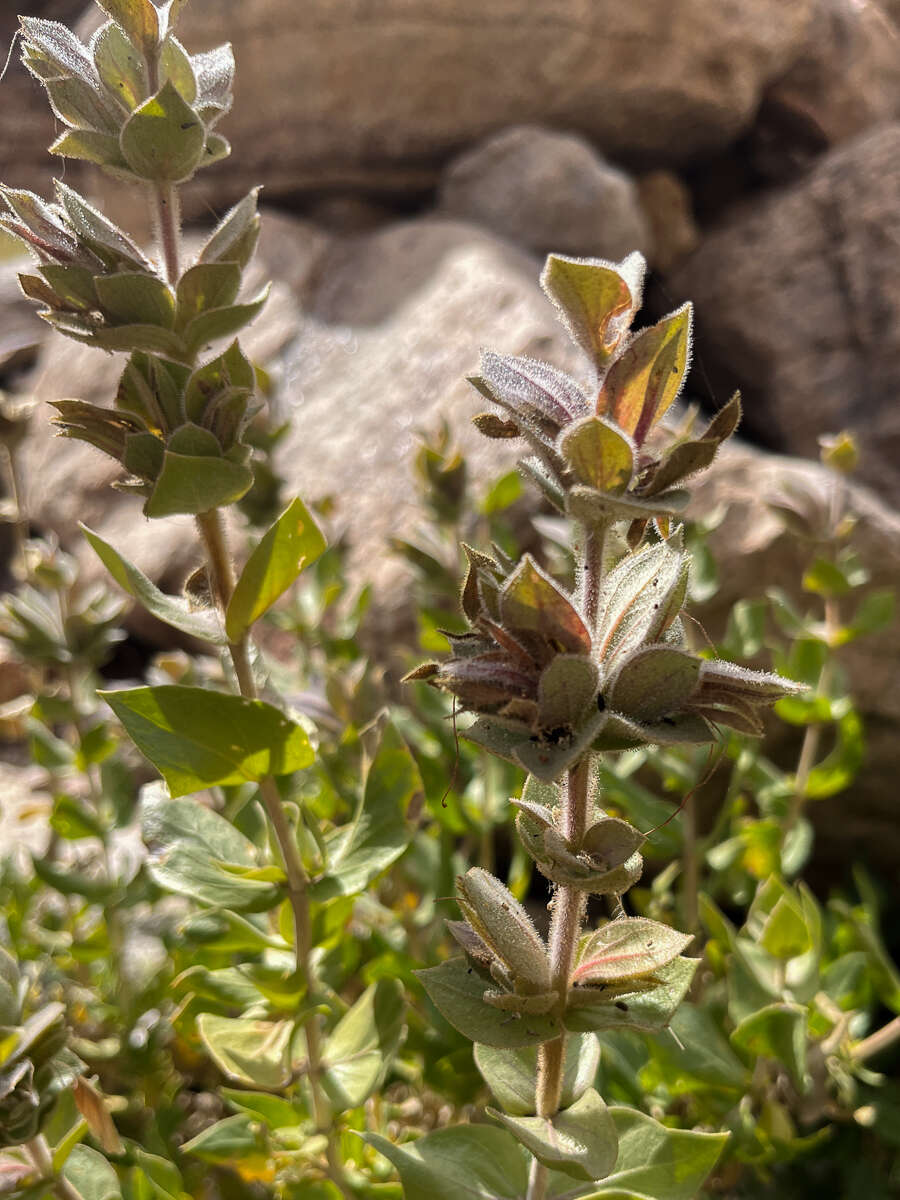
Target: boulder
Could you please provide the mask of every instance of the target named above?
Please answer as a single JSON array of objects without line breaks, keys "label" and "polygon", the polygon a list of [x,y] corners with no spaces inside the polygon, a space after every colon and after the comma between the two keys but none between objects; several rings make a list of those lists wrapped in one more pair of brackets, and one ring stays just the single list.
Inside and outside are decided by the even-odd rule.
[{"label": "boulder", "polygon": [[439,191],[439,207],[450,216],[472,221],[537,253],[555,252],[620,260],[633,250],[648,251],[649,234],[636,187],[629,175],[603,160],[584,137],[531,126],[518,126],[500,132],[454,160],[443,175]]},{"label": "boulder", "polygon": [[[221,127],[234,146],[234,158],[200,175],[188,195],[194,212],[227,203],[263,180],[271,199],[326,189],[388,194],[429,193],[442,167],[455,153],[510,125],[536,122],[583,133],[609,156],[653,166],[687,161],[729,143],[750,124],[764,90],[790,67],[803,43],[815,0],[732,0],[726,5],[703,0],[649,0],[625,6],[613,0],[506,0],[387,0],[373,7],[354,0],[225,0],[186,7],[178,32],[190,50],[204,50],[226,38],[233,42],[238,63],[234,110]],[[18,139],[12,138],[9,157],[18,154]]]},{"label": "boulder", "polygon": [[792,142],[791,131],[806,129],[808,137],[817,136],[824,147],[835,146],[874,125],[900,117],[900,30],[882,7],[873,3],[860,4],[855,0],[817,0],[804,46],[787,73],[768,90],[764,102],[762,120],[757,122],[759,138],[757,161],[772,175]]},{"label": "boulder", "polygon": [[656,170],[643,175],[638,181],[640,202],[649,228],[650,240],[649,260],[651,267],[667,275],[683,262],[698,247],[701,235],[693,215],[691,195],[687,187],[677,175],[667,170]]},{"label": "boulder", "polygon": [[[801,611],[816,611],[817,599],[801,589],[802,576],[814,555],[814,547],[787,532],[783,520],[770,505],[782,501],[812,517],[829,512],[836,483],[834,474],[818,463],[780,456],[736,442],[724,446],[712,468],[695,481],[689,515],[702,516],[723,507],[724,518],[708,539],[716,565],[719,589],[707,602],[691,608],[713,641],[722,638],[730,610],[738,599],[762,597],[771,586],[783,589]],[[864,720],[867,751],[862,771],[848,790],[810,805],[809,815],[816,825],[816,857],[842,874],[864,846],[867,859],[888,870],[895,869],[900,850],[900,830],[896,817],[896,748],[900,714],[900,634],[896,619],[889,629],[857,639],[836,652],[839,665],[846,673],[849,690]],[[900,515],[864,486],[849,484],[842,501],[843,510],[856,518],[852,544],[871,575],[866,588],[895,588],[900,577]],[[768,751],[788,770],[797,762],[801,730],[772,721]],[[853,602],[841,602],[841,615],[846,619],[853,611]]]},{"label": "boulder", "polygon": [[879,128],[831,152],[802,180],[734,213],[706,236],[697,252],[667,281],[674,294],[695,301],[697,317],[696,351],[713,383],[724,394],[739,385],[747,400],[746,428],[758,441],[780,450],[808,456],[817,454],[817,435],[849,427],[857,434],[863,450],[862,478],[895,502],[900,500],[900,198],[900,123]]}]

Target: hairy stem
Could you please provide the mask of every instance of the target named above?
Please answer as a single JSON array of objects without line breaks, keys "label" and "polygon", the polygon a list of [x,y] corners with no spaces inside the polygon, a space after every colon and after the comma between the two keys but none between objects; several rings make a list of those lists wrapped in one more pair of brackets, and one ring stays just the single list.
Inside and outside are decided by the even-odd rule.
[{"label": "hairy stem", "polygon": [[43,1134],[39,1134],[25,1144],[25,1149],[33,1164],[44,1178],[50,1183],[55,1194],[59,1200],[80,1200],[78,1193],[66,1179],[55,1171],[49,1146]]},{"label": "hairy stem", "polygon": [[692,791],[685,799],[682,810],[682,825],[683,839],[682,862],[682,916],[687,932],[696,934],[699,923],[699,853],[696,823],[696,804]]},{"label": "hairy stem", "polygon": [[180,212],[180,202],[176,188],[171,184],[162,183],[153,185],[155,209],[155,221],[161,249],[166,281],[173,287],[177,284],[179,276]]},{"label": "hairy stem", "polygon": [[[569,981],[577,947],[586,904],[586,893],[574,888],[558,887],[553,902],[549,942],[552,984],[559,997],[557,1012],[561,1020],[564,1013]],[[586,831],[590,813],[590,754],[569,771],[562,806],[562,832],[566,839],[576,844],[580,843]],[[539,1046],[536,1104],[538,1116],[551,1117],[559,1110],[565,1058],[566,1037],[565,1033]],[[531,1169],[527,1200],[544,1200],[547,1183],[547,1169],[535,1160]]]},{"label": "hairy stem", "polygon": [[[316,982],[311,960],[312,939],[308,890],[309,880],[301,858],[295,834],[290,824],[273,776],[267,776],[259,783],[260,795],[283,860],[295,931],[295,959],[297,972],[310,991]],[[206,550],[212,588],[223,613],[235,587],[235,570],[228,548],[220,510],[212,510],[197,517],[197,524]],[[316,1127],[330,1134],[331,1118],[330,1106],[321,1086],[322,1060],[321,1035],[317,1016],[311,1016],[305,1027],[307,1050],[307,1069]],[[257,700],[258,692],[251,665],[248,640],[246,636],[228,647],[242,697]],[[329,1139],[329,1160],[333,1172],[340,1167],[331,1158],[334,1149]],[[334,1180],[344,1192],[343,1178]]]}]

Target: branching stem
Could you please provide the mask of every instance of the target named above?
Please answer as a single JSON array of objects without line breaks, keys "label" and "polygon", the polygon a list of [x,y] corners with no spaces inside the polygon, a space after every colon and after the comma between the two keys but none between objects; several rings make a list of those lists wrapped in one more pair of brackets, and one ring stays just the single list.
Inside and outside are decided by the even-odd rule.
[{"label": "branching stem", "polygon": [[39,1134],[25,1144],[25,1149],[32,1162],[41,1175],[51,1186],[58,1200],[80,1200],[79,1194],[65,1177],[55,1171],[49,1146],[43,1134]]}]

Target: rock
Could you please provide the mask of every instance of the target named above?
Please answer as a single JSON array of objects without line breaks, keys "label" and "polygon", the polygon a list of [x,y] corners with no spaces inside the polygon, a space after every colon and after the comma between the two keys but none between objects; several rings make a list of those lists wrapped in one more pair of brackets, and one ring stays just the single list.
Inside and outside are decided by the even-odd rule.
[{"label": "rock", "polygon": [[[729,611],[738,599],[764,596],[769,587],[782,587],[802,610],[815,609],[816,599],[799,586],[814,549],[790,534],[768,503],[790,495],[811,513],[829,510],[835,476],[819,463],[782,457],[736,442],[724,447],[710,470],[696,480],[689,514],[702,515],[724,505],[726,517],[708,537],[719,580],[718,591],[706,604],[692,608],[714,642],[724,634]],[[816,858],[842,868],[865,847],[867,857],[890,869],[900,854],[900,831],[896,818],[896,743],[900,714],[900,639],[896,621],[888,630],[861,638],[838,651],[838,661],[847,674],[851,693],[865,723],[867,750],[864,768],[849,790],[812,805],[809,814],[816,823]],[[895,588],[900,575],[900,516],[866,487],[849,484],[844,507],[857,518],[852,543],[871,575],[867,588]],[[797,761],[798,730],[772,722],[773,756],[788,768]]]},{"label": "rock", "polygon": [[633,250],[648,251],[649,234],[634,182],[626,173],[604,161],[583,137],[530,126],[516,126],[495,135],[453,161],[444,174],[439,191],[439,207],[449,215],[478,224],[537,253],[556,252],[620,260]]},{"label": "rock", "polygon": [[690,192],[678,176],[667,170],[658,170],[644,175],[638,181],[639,198],[650,232],[649,262],[652,267],[667,275],[697,248],[700,240],[700,232],[693,216]]},{"label": "rock", "polygon": [[33,305],[25,304],[18,282],[18,271],[30,269],[32,261],[28,255],[0,263],[0,378],[16,372],[33,360],[37,348],[46,335],[47,327],[36,315]]},{"label": "rock", "polygon": [[767,92],[760,118],[754,128],[754,159],[770,177],[784,174],[784,161],[799,138],[818,140],[821,148],[833,147],[874,125],[900,117],[900,30],[881,8],[871,3],[860,4],[855,0],[818,0],[810,22],[808,40],[788,72]]},{"label": "rock", "polygon": [[803,455],[816,456],[818,434],[850,427],[857,433],[863,451],[862,478],[896,502],[900,497],[900,276],[900,123],[878,129],[826,155],[807,178],[736,213],[705,238],[700,248],[668,282],[672,291],[695,302],[698,319],[696,349],[716,387],[726,394],[738,385],[747,399],[746,429],[765,445]]},{"label": "rock", "polygon": [[[238,66],[234,110],[221,126],[234,147],[233,159],[201,174],[190,192],[191,212],[200,213],[205,202],[221,207],[263,180],[270,201],[324,188],[402,194],[430,192],[443,165],[459,151],[508,126],[536,122],[581,132],[612,158],[653,166],[687,161],[730,142],[751,123],[764,89],[788,69],[803,43],[814,0],[732,0],[726,5],[703,0],[649,0],[625,6],[614,0],[502,0],[486,6],[481,0],[386,0],[373,7],[354,0],[223,0],[187,6],[178,33],[190,50],[205,50],[227,37],[234,44]],[[11,138],[9,157],[19,154],[18,139]]]}]

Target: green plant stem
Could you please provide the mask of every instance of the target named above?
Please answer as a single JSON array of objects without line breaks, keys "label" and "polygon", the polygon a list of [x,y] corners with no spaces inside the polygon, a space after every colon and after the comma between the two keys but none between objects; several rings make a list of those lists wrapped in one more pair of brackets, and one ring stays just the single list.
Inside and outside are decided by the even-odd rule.
[{"label": "green plant stem", "polygon": [[694,795],[690,792],[684,802],[682,810],[682,830],[683,838],[682,861],[682,916],[688,933],[696,934],[699,922],[699,854],[696,823],[696,807]]},{"label": "green plant stem", "polygon": [[179,280],[180,204],[176,188],[172,184],[161,183],[153,185],[157,229],[161,247],[166,281],[174,288]]},{"label": "green plant stem", "polygon": [[[820,722],[808,724],[805,730],[797,765],[794,788],[784,825],[784,834],[793,830],[801,817],[806,798],[806,791],[811,773],[818,755],[823,727]],[[823,666],[816,688],[817,694],[827,694],[830,687],[833,671],[833,663],[830,656]],[[839,617],[836,604],[832,599],[825,604],[825,620],[826,628],[829,633],[839,627]]]},{"label": "green plant stem", "polygon": [[[287,879],[288,896],[294,920],[296,969],[309,991],[315,987],[315,975],[311,961],[312,939],[308,891],[309,879],[301,859],[296,837],[288,819],[274,777],[268,776],[259,781],[260,796],[280,850]],[[352,1195],[345,1182],[342,1167],[334,1144],[330,1106],[321,1085],[322,1063],[321,1033],[317,1015],[312,1015],[304,1027],[307,1049],[307,1070],[316,1129],[328,1135],[328,1175],[345,1196]],[[213,591],[224,613],[236,582],[233,562],[229,552],[220,511],[216,509],[197,516],[197,524],[206,549]],[[246,636],[228,647],[242,697],[257,700],[258,692],[251,665],[248,640]]]},{"label": "green plant stem", "polygon": [[49,1146],[43,1134],[39,1134],[25,1144],[25,1149],[34,1165],[45,1179],[50,1183],[54,1192],[59,1200],[80,1200],[78,1193],[66,1179],[55,1171]]},{"label": "green plant stem", "polygon": [[[586,894],[578,889],[559,886],[554,897],[549,942],[552,984],[559,997],[556,1013],[562,1022],[571,974],[586,904]],[[567,840],[579,845],[586,831],[590,808],[591,755],[587,755],[569,771],[562,806],[562,831]],[[539,1046],[536,1104],[538,1116],[551,1117],[559,1110],[565,1057],[566,1033]],[[535,1160],[530,1173],[527,1200],[544,1200],[547,1183],[547,1168]]]},{"label": "green plant stem", "polygon": [[855,1061],[861,1062],[873,1057],[893,1045],[900,1040],[900,1015],[881,1028],[858,1043],[852,1050],[852,1056]]}]

